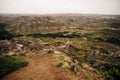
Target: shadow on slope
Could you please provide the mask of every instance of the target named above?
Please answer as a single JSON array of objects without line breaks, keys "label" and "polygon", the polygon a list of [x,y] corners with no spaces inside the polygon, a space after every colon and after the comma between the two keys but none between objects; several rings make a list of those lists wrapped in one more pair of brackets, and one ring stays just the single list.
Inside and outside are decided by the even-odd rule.
[{"label": "shadow on slope", "polygon": [[9,33],[6,29],[5,31],[5,27],[9,24],[4,23],[0,23],[0,40],[11,39],[13,36],[13,34]]},{"label": "shadow on slope", "polygon": [[57,33],[51,33],[41,34],[43,33],[37,34],[28,34],[27,37],[29,37],[29,36],[37,38],[42,37],[46,37],[59,38],[80,38],[82,36],[74,32],[69,34],[67,33],[69,32],[59,32]]}]

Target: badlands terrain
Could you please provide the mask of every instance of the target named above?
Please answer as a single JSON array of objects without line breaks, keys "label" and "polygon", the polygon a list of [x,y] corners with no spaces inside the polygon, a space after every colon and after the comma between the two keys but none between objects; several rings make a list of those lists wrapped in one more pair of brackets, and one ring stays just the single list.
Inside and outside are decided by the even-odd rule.
[{"label": "badlands terrain", "polygon": [[86,14],[60,14],[38,15],[29,15],[11,14],[0,14],[0,80],[119,80],[120,78],[120,15],[100,15],[90,14],[92,15]]}]

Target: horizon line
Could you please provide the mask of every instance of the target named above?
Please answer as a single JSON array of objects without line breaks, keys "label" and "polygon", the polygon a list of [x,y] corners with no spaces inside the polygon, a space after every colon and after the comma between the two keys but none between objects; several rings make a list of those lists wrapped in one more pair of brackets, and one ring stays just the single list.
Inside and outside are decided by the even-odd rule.
[{"label": "horizon line", "polygon": [[116,15],[120,16],[120,14],[109,14],[97,13],[73,13],[75,12],[71,13],[72,12],[66,13],[58,13],[60,12],[56,13],[1,13],[0,11],[0,14],[13,15],[58,15],[56,14],[61,15],[59,14],[63,15],[68,14],[72,14],[70,15],[74,14],[87,15]]}]

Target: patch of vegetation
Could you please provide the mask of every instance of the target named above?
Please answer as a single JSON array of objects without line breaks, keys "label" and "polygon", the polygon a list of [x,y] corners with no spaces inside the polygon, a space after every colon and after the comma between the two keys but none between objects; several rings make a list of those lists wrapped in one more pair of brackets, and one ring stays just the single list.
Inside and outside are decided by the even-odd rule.
[{"label": "patch of vegetation", "polygon": [[113,37],[111,37],[107,39],[106,42],[107,42],[118,45],[119,43],[120,45],[120,39]]},{"label": "patch of vegetation", "polygon": [[104,43],[105,39],[101,37],[97,37],[93,40],[101,41],[102,42],[103,41]]},{"label": "patch of vegetation", "polygon": [[108,70],[107,70],[102,73],[102,77],[106,80],[119,80],[120,78],[120,70],[116,68],[112,68]]},{"label": "patch of vegetation", "polygon": [[81,68],[78,63],[79,63],[76,59],[74,63],[74,64],[71,65],[71,71],[72,71],[77,75],[79,75],[81,70]]},{"label": "patch of vegetation", "polygon": [[46,53],[51,54],[55,52],[52,50],[50,50]]},{"label": "patch of vegetation", "polygon": [[0,23],[0,40],[11,39],[13,36],[13,34],[9,33],[6,29],[5,31],[5,27],[9,24],[4,23]]},{"label": "patch of vegetation", "polygon": [[120,34],[120,30],[119,29],[115,30],[111,29],[104,29],[99,32],[102,34],[103,34],[103,36],[107,39],[111,38],[115,38],[120,39],[120,35],[118,34]]},{"label": "patch of vegetation", "polygon": [[120,28],[120,23],[116,21],[117,22],[111,23],[111,27],[114,28]]},{"label": "patch of vegetation", "polygon": [[31,37],[29,36],[37,38],[43,37],[47,37],[58,38],[71,38],[78,37],[76,38],[82,37],[80,35],[74,32],[70,34],[68,34],[65,32],[59,32],[57,33],[51,33],[41,34],[43,33],[37,34],[28,34],[27,37]]},{"label": "patch of vegetation", "polygon": [[0,78],[1,78],[10,73],[20,68],[21,67],[27,66],[28,62],[25,61],[19,58],[11,56],[0,56]]},{"label": "patch of vegetation", "polygon": [[61,62],[56,66],[59,67],[63,66],[63,63]]}]

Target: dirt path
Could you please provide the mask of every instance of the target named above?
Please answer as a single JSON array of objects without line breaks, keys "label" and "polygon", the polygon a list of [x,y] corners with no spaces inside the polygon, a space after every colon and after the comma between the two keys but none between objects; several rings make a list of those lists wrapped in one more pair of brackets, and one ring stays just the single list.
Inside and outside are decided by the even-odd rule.
[{"label": "dirt path", "polygon": [[51,55],[41,54],[35,54],[37,55],[33,55],[32,57],[25,57],[25,61],[26,59],[29,63],[29,65],[14,72],[2,79],[3,80],[70,80],[73,76],[74,78],[74,74],[68,70],[63,69],[55,67],[52,62]]},{"label": "dirt path", "polygon": [[88,71],[89,70],[82,72],[81,72],[80,76],[76,76],[73,72],[67,69],[63,69],[55,66],[54,64],[53,66],[52,55],[46,54],[35,54],[33,55],[32,55],[28,57],[28,56],[23,58],[30,63],[28,65],[28,66],[22,68],[4,77],[2,80],[99,80],[96,73]]}]

